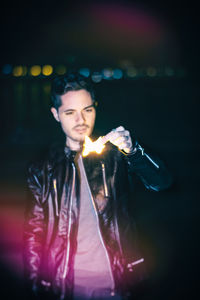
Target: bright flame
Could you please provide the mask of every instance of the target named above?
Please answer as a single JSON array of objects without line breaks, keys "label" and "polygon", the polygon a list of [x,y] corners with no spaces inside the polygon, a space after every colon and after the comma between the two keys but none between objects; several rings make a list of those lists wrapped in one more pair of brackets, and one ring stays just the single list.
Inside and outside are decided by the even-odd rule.
[{"label": "bright flame", "polygon": [[100,137],[94,142],[87,136],[85,136],[85,141],[83,146],[83,150],[82,153],[83,157],[87,156],[90,152],[95,152],[99,154],[101,153],[105,146],[103,142],[102,137]]}]

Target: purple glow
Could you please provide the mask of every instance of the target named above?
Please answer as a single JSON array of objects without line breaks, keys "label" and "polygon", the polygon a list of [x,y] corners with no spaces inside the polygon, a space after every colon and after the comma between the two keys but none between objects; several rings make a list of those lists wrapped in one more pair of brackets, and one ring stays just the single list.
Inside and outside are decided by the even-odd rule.
[{"label": "purple glow", "polygon": [[91,11],[94,17],[100,22],[107,26],[109,29],[114,28],[117,30],[123,31],[127,33],[133,33],[145,36],[150,34],[153,38],[159,37],[163,29],[160,23],[152,16],[140,10],[133,7],[127,7],[117,4],[96,4],[92,6]]},{"label": "purple glow", "polygon": [[23,211],[22,207],[13,205],[1,205],[0,214],[0,246],[1,250],[0,255],[0,263],[6,264],[12,270],[22,276],[23,267],[22,260],[22,241],[23,219],[24,221],[23,215]]}]

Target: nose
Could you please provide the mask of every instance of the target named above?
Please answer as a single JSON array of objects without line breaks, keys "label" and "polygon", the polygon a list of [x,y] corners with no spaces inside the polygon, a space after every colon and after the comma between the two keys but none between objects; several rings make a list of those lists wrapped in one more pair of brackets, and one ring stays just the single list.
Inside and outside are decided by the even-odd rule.
[{"label": "nose", "polygon": [[76,122],[80,124],[84,124],[85,120],[85,118],[83,112],[77,112],[76,117]]}]

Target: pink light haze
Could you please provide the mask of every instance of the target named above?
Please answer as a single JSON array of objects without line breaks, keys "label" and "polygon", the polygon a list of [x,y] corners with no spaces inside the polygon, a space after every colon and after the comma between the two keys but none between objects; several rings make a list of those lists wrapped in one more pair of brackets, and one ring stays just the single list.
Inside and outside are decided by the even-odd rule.
[{"label": "pink light haze", "polygon": [[100,22],[108,27],[108,29],[113,28],[117,30],[123,31],[129,34],[134,32],[135,34],[145,36],[149,35],[153,38],[159,38],[162,33],[164,28],[159,21],[155,17],[144,11],[133,6],[129,7],[123,6],[119,4],[94,4],[91,8],[91,12],[94,17]]}]

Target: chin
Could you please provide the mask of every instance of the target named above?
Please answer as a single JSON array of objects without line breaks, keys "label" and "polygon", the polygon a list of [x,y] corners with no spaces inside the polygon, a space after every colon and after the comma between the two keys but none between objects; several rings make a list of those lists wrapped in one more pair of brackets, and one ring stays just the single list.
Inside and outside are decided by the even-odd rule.
[{"label": "chin", "polygon": [[85,136],[79,139],[80,144],[81,142],[82,144],[85,140]]},{"label": "chin", "polygon": [[86,134],[82,135],[84,136],[79,136],[74,139],[75,141],[80,142],[84,142],[85,140],[85,138]]},{"label": "chin", "polygon": [[73,138],[74,141],[81,142],[83,143],[85,140],[85,136],[90,136],[91,134],[91,132],[86,132],[86,133],[75,135]]}]

